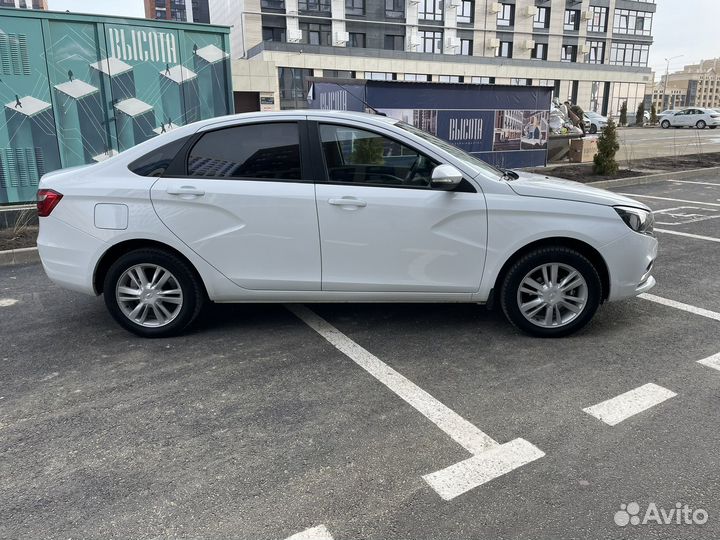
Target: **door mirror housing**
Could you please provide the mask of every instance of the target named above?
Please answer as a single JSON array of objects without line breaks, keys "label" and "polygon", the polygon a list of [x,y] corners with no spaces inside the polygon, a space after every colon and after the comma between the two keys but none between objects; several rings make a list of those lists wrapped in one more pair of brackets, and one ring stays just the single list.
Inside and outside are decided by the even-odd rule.
[{"label": "door mirror housing", "polygon": [[442,164],[435,167],[432,172],[431,179],[431,188],[439,190],[445,190],[449,191],[454,189],[459,186],[463,178],[461,172],[451,164]]}]

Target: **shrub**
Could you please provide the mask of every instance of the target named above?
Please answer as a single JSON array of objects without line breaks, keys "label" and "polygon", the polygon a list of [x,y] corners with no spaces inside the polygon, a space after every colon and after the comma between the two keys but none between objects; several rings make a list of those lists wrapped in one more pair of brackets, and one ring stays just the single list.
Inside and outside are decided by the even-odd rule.
[{"label": "shrub", "polygon": [[650,119],[650,123],[653,124],[657,124],[658,120],[656,107],[653,103],[651,107]]},{"label": "shrub", "polygon": [[620,146],[618,140],[616,126],[612,119],[609,119],[607,125],[602,131],[598,141],[598,152],[593,159],[593,170],[595,174],[610,176],[617,174],[619,167],[615,157],[616,153]]},{"label": "shrub", "polygon": [[645,107],[643,102],[641,102],[638,106],[636,114],[636,125],[643,125],[644,123],[644,119]]},{"label": "shrub", "polygon": [[627,124],[627,101],[624,101],[621,107],[620,112],[619,122],[620,126],[626,126]]}]

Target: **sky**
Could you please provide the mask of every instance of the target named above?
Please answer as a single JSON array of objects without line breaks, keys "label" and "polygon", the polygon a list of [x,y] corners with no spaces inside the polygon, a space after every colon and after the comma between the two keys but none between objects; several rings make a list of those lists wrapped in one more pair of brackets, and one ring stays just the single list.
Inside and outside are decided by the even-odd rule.
[{"label": "sky", "polygon": [[[670,60],[669,64],[670,72],[681,70],[685,65],[699,63],[700,60],[720,57],[720,41],[718,37],[718,27],[720,23],[720,0],[657,0],[657,9],[653,22],[654,43],[651,48],[649,64],[654,70],[658,79],[666,70],[666,58]],[[48,0],[49,9],[82,13],[97,13],[140,17],[144,16],[143,0]]]}]

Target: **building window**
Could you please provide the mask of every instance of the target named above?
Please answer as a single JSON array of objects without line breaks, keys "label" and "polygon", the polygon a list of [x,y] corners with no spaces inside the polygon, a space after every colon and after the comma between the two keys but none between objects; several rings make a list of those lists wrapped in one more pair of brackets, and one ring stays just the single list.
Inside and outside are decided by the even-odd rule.
[{"label": "building window", "polygon": [[495,84],[495,77],[482,77],[475,76],[471,77],[471,84]]},{"label": "building window", "polygon": [[361,16],[365,15],[365,0],[345,0],[345,9],[346,15],[354,15]]},{"label": "building window", "polygon": [[355,72],[346,70],[323,70],[323,77],[333,78],[350,79],[355,78]]},{"label": "building window", "polygon": [[261,0],[261,9],[285,10],[285,0]]},{"label": "building window", "polygon": [[443,34],[439,31],[428,31],[422,30],[418,32],[421,42],[421,52],[431,53],[442,54],[442,42]]},{"label": "building window", "polygon": [[405,37],[402,35],[388,35],[390,34],[384,36],[384,50],[405,50]]},{"label": "building window", "polygon": [[404,76],[404,80],[406,81],[425,82],[430,82],[431,80],[431,75],[427,74],[405,74]]},{"label": "building window", "polygon": [[330,13],[331,9],[331,0],[299,0],[298,5],[299,11],[308,12],[321,12]]},{"label": "building window", "polygon": [[497,57],[512,58],[513,43],[510,41],[500,41],[500,44],[497,50],[496,55]]},{"label": "building window", "polygon": [[574,31],[579,30],[580,14],[580,10],[565,10],[564,23],[563,30],[570,31]]},{"label": "building window", "polygon": [[540,29],[545,29],[549,28],[550,22],[550,7],[537,7],[538,10],[534,18],[533,23],[533,27]]},{"label": "building window", "polygon": [[500,4],[502,9],[498,12],[497,19],[497,26],[514,26],[514,16],[515,6],[512,4]]},{"label": "building window", "polygon": [[593,17],[588,22],[587,31],[592,32],[607,32],[607,20],[608,8],[600,6],[590,6],[590,11]]},{"label": "building window", "polygon": [[588,41],[587,43],[589,50],[587,62],[589,63],[596,64],[600,64],[604,63],[605,45],[605,41]]},{"label": "building window", "polygon": [[366,48],[366,33],[355,33],[351,32],[349,35],[349,41],[348,46],[354,48]]},{"label": "building window", "polygon": [[611,47],[610,56],[610,65],[620,65],[638,67],[647,67],[649,51],[649,45],[637,44],[631,43],[613,42]]},{"label": "building window", "polygon": [[281,109],[291,109],[308,108],[308,103],[306,98],[309,87],[309,82],[308,78],[313,76],[313,69],[278,67],[279,86],[281,102],[280,103]]},{"label": "building window", "polygon": [[464,23],[468,24],[473,22],[474,8],[474,4],[473,0],[462,0],[458,8],[457,17],[457,23]]},{"label": "building window", "polygon": [[405,4],[404,0],[385,0],[385,14],[387,18],[404,18],[405,14]]},{"label": "building window", "polygon": [[285,42],[285,28],[271,27],[262,27],[262,31],[263,41]]},{"label": "building window", "polygon": [[577,62],[577,45],[563,45],[561,51],[561,62]]},{"label": "building window", "polygon": [[462,83],[464,79],[465,78],[461,76],[445,75],[440,75],[438,78],[438,82],[445,83]]},{"label": "building window", "polygon": [[386,81],[397,80],[397,73],[381,72],[365,72],[365,78],[369,80],[375,80]]},{"label": "building window", "polygon": [[613,24],[613,33],[648,36],[651,36],[652,17],[652,13],[646,12],[623,9],[615,9]]},{"label": "building window", "polygon": [[442,0],[420,0],[418,11],[418,16],[420,20],[439,21],[443,21],[443,5]]},{"label": "building window", "polygon": [[531,58],[536,59],[543,60],[547,60],[548,46],[546,43],[536,43],[533,49],[531,54]]},{"label": "building window", "polygon": [[156,8],[155,17],[157,19],[166,19],[166,10],[157,10]]},{"label": "building window", "polygon": [[299,23],[299,27],[302,33],[302,43],[314,45],[331,45],[331,25],[327,24],[305,23]]},{"label": "building window", "polygon": [[511,80],[510,84],[516,86],[531,86],[532,84],[532,79],[522,78],[511,78]]},{"label": "building window", "polygon": [[473,40],[469,39],[461,39],[460,42],[461,46],[460,47],[460,54],[463,55],[472,56],[473,52]]}]

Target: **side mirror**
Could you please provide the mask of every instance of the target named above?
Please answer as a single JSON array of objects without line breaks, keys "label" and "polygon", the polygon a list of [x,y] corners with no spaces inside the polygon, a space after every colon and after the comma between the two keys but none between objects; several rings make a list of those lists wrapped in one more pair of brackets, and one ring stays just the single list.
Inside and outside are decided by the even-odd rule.
[{"label": "side mirror", "polygon": [[461,182],[463,178],[461,172],[451,164],[442,164],[435,167],[432,172],[431,179],[431,187],[434,189],[451,191],[456,188]]}]

